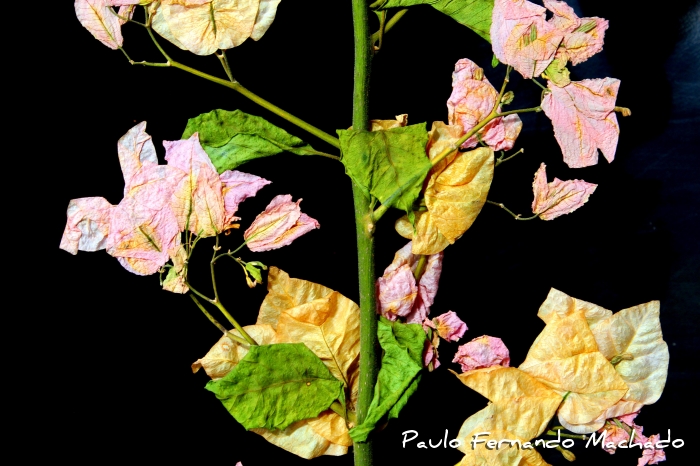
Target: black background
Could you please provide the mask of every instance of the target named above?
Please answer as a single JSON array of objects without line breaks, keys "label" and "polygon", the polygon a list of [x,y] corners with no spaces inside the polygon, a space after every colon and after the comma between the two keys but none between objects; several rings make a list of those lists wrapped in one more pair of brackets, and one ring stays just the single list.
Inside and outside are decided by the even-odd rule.
[{"label": "black background", "polygon": [[[24,380],[33,380],[32,409],[38,407],[41,422],[30,431],[51,450],[51,457],[85,462],[96,458],[168,460],[186,458],[252,466],[282,461],[290,465],[306,463],[240,427],[206,389],[206,374],[191,374],[190,363],[205,354],[221,335],[185,297],[161,291],[156,276],[142,277],[130,274],[105,252],[69,254],[57,248],[65,222],[65,208],[72,197],[102,196],[115,205],[122,199],[123,182],[116,152],[116,140],[136,123],[146,120],[162,161],[162,140],[178,140],[189,118],[216,108],[237,109],[261,116],[309,142],[318,150],[337,151],[227,89],[175,69],[132,67],[120,52],[107,49],[81,27],[66,1],[41,30],[54,50],[33,64],[34,96],[44,101],[43,116],[53,123],[33,144],[45,144],[41,154],[52,159],[47,198],[43,199],[42,258],[51,264],[50,281],[33,294],[33,326],[46,330],[40,363]],[[501,210],[487,204],[473,227],[445,253],[444,267],[433,315],[455,310],[470,328],[463,341],[485,334],[501,337],[510,349],[513,367],[519,365],[544,324],[535,315],[551,287],[615,311],[652,300],[660,300],[662,329],[671,354],[668,381],[662,398],[637,417],[647,435],[668,430],[686,442],[682,450],[667,449],[668,462],[676,463],[696,446],[694,432],[681,426],[698,382],[698,249],[699,141],[700,6],[692,1],[666,2],[651,12],[638,2],[570,1],[580,16],[599,16],[611,20],[603,52],[572,69],[572,79],[614,77],[622,80],[617,104],[632,108],[633,116],[620,119],[621,134],[615,162],[582,169],[567,169],[545,114],[523,116],[524,128],[516,146],[527,151],[497,169],[489,197],[527,216],[532,199],[531,180],[541,161],[546,163],[549,180],[579,178],[599,185],[587,204],[575,213],[550,221],[517,222]],[[271,28],[259,42],[248,41],[229,53],[234,75],[245,87],[330,133],[350,125],[352,97],[352,30],[350,1],[284,1]],[[244,229],[276,194],[291,194],[322,226],[282,250],[242,256],[280,267],[292,276],[318,282],[357,301],[354,231],[350,185],[341,164],[328,159],[279,155],[240,167],[274,182],[239,209]],[[491,47],[467,29],[429,7],[417,7],[392,30],[374,62],[370,117],[383,120],[408,112],[410,123],[445,119],[454,62],[466,56],[484,67],[487,78],[498,88],[505,67],[490,68]],[[485,399],[461,384],[447,369],[458,344],[441,345],[442,367],[424,376],[419,389],[401,415],[376,437],[377,464],[407,461],[454,464],[462,458],[457,450],[401,448],[402,431],[418,430],[423,441],[455,437],[463,420],[487,404]],[[221,264],[222,300],[243,325],[254,323],[265,288],[248,289],[237,264]],[[405,241],[391,227],[400,213],[392,210],[378,226],[376,259],[379,275]],[[134,60],[161,60],[141,27],[125,25],[125,48]],[[613,456],[577,441],[579,464],[635,464],[638,453],[620,451]],[[217,59],[184,53],[162,40],[174,59],[224,78]],[[514,109],[537,105],[540,90],[513,73]],[[192,280],[207,289],[208,242],[201,242]],[[318,465],[352,465],[352,456],[313,459]],[[542,453],[551,464],[565,463],[553,449]],[[241,236],[227,237],[225,247],[238,246]]]}]

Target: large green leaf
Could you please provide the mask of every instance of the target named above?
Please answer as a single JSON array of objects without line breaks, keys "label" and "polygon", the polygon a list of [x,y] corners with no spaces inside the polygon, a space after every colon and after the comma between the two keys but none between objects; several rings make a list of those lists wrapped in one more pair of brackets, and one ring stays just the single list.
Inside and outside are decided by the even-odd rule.
[{"label": "large green leaf", "polygon": [[379,342],[384,352],[373,399],[370,406],[367,417],[363,423],[350,430],[349,434],[354,441],[366,441],[367,437],[374,429],[377,423],[385,419],[397,418],[400,412],[417,388],[423,366],[423,360],[422,356],[426,338],[425,332],[420,324],[404,324],[380,318],[378,325],[378,334]]},{"label": "large green leaf", "polygon": [[425,177],[432,166],[425,152],[428,136],[424,123],[379,131],[338,130],[342,153],[342,161],[348,173],[363,189],[368,199],[372,194],[383,203],[409,212],[413,211],[412,206],[419,194]]},{"label": "large green leaf", "polygon": [[233,169],[251,160],[276,154],[286,151],[299,155],[317,155],[321,154],[299,138],[290,134],[260,117],[247,114],[239,110],[229,111],[218,109],[189,119],[182,138],[187,140],[194,132],[199,132],[200,143],[209,156],[219,173]]},{"label": "large green leaf", "polygon": [[316,417],[336,400],[344,401],[342,382],[335,378],[319,358],[302,343],[281,343],[271,345],[251,346],[249,351],[234,369],[221,379],[208,382],[206,388],[214,393],[236,420],[246,428],[283,429],[297,421]]},{"label": "large green leaf", "polygon": [[492,21],[492,11],[494,7],[494,0],[388,0],[378,8],[380,9],[395,8],[405,8],[411,6],[423,4],[431,5],[436,9],[451,17],[461,24],[471,29],[483,38],[490,42],[490,29]]}]

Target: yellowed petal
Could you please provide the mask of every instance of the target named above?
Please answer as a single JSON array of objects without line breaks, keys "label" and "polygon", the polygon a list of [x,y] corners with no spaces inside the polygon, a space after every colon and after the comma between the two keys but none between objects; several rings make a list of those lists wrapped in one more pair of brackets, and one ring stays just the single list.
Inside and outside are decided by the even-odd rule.
[{"label": "yellowed petal", "polygon": [[318,299],[281,311],[277,325],[277,342],[282,343],[302,342],[320,358],[335,377],[342,381],[346,387],[351,387],[350,369],[355,367],[355,361],[359,358],[360,330],[359,316],[360,312],[359,307],[353,302],[334,290],[327,297]]},{"label": "yellowed petal", "polygon": [[493,366],[492,367],[470,371],[457,376],[463,383],[492,401],[488,412],[479,412],[465,421],[459,435],[460,440],[471,439],[470,432],[479,428],[484,428],[480,431],[489,431],[493,429],[507,430],[520,439],[529,440],[541,434],[561,403],[563,396],[523,371],[511,367]]},{"label": "yellowed petal", "polygon": [[264,429],[252,429],[250,430],[262,436],[270,442],[294,454],[306,459],[311,459],[322,455],[339,456],[346,454],[348,451],[348,447],[330,442],[321,435],[315,432],[307,420],[303,420],[295,423],[283,430],[272,431]]},{"label": "yellowed petal", "polygon": [[[153,27],[158,33],[178,46],[199,55],[208,55],[214,53],[218,49],[224,50],[238,46],[251,36],[257,17],[260,0],[213,0],[209,3],[185,5],[174,3],[161,4],[156,11],[153,23]],[[170,40],[175,37],[175,41]]]},{"label": "yellowed petal", "polygon": [[[262,304],[258,318],[258,325],[268,324],[276,329],[275,343],[302,342],[318,356],[335,376],[345,384],[348,408],[352,409],[356,402],[359,385],[358,371],[359,353],[359,309],[356,304],[339,293],[321,285],[292,277],[281,270],[271,266],[268,276],[268,294]],[[262,429],[252,429],[269,441],[304,458],[311,458],[322,455],[343,455],[352,444],[345,420],[330,410],[315,418],[297,422],[283,431],[269,431]]]},{"label": "yellowed petal", "polygon": [[450,243],[440,232],[433,223],[432,218],[428,212],[415,212],[416,220],[416,225],[415,234],[412,226],[406,215],[400,218],[395,222],[395,228],[398,233],[405,238],[412,240],[412,248],[411,252],[414,254],[429,255],[436,254],[444,250]]},{"label": "yellowed petal", "polygon": [[600,416],[596,420],[583,424],[570,424],[560,416],[559,420],[562,426],[575,433],[582,434],[591,433],[597,431],[604,426],[606,420],[639,411],[643,406],[643,404],[630,401],[624,401],[624,399],[619,401],[614,405],[609,408]]},{"label": "yellowed petal", "polygon": [[[534,448],[522,449],[516,443],[502,442],[498,448],[489,449],[485,447],[485,444],[477,444],[473,450],[470,445],[464,450],[465,455],[458,466],[543,466],[549,466]],[[505,430],[494,429],[489,431],[489,437],[483,436],[478,437],[479,440],[494,440],[499,441],[503,440],[514,441],[519,441],[521,446],[526,442]],[[474,433],[481,432],[486,432],[486,430],[479,431],[475,430]],[[471,440],[471,435],[467,440]]]},{"label": "yellowed petal", "polygon": [[659,318],[659,301],[654,301],[619,311],[601,322],[592,331],[601,352],[609,361],[616,356],[625,355],[625,357],[614,367],[629,387],[629,392],[625,395],[624,400],[647,404],[654,403],[660,397],[665,385],[668,370],[669,356],[667,344],[663,340]]},{"label": "yellowed petal", "polygon": [[[192,364],[192,369],[195,374],[202,367],[210,377],[215,380],[223,377],[235,367],[238,363],[247,353],[249,349],[249,345],[245,345],[234,341],[224,334],[220,339],[209,351],[203,358],[199,359]],[[260,345],[275,343],[275,332],[273,328],[268,325],[250,325],[242,328]],[[235,335],[241,336],[239,332],[235,329],[230,331]]]},{"label": "yellowed petal", "polygon": [[397,115],[395,120],[370,120],[371,127],[369,131],[373,131],[390,130],[388,129],[403,127],[407,125],[407,114],[400,114],[402,115]]},{"label": "yellowed petal", "polygon": [[261,306],[256,324],[267,324],[276,329],[280,314],[283,310],[290,309],[301,304],[307,303],[317,299],[326,297],[331,294],[333,290],[318,284],[299,279],[292,278],[285,272],[275,267],[270,267],[268,275],[268,292]]},{"label": "yellowed petal", "polygon": [[554,314],[563,317],[579,311],[583,312],[590,328],[593,329],[598,322],[612,315],[612,312],[594,304],[571,297],[558,290],[551,288],[549,293],[545,301],[541,306],[537,314],[545,323],[549,323]]},{"label": "yellowed petal", "polygon": [[327,410],[320,415],[319,417],[308,420],[309,424],[314,431],[316,433],[332,443],[347,447],[352,446],[352,440],[349,435],[346,421],[340,416],[331,410]]}]

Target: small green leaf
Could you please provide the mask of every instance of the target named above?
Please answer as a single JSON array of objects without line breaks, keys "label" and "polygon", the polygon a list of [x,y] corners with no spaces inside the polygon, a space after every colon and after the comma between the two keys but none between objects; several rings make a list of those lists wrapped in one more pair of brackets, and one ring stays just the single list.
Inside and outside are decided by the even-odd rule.
[{"label": "small green leaf", "polygon": [[386,204],[412,213],[412,204],[419,195],[424,178],[432,167],[425,151],[428,135],[424,123],[386,130],[374,131],[338,130],[342,153],[342,160],[347,172],[364,191],[366,196],[370,199],[370,194]]},{"label": "small green leaf", "polygon": [[378,326],[378,334],[379,342],[384,352],[373,399],[366,418],[363,423],[350,430],[349,434],[354,441],[365,441],[377,424],[384,419],[397,418],[401,410],[406,404],[409,398],[417,389],[423,364],[422,357],[426,336],[420,324],[404,324],[397,322],[391,322],[381,317]]},{"label": "small green leaf", "polygon": [[496,68],[500,63],[498,59],[495,54],[492,57],[492,59],[491,64],[492,68]]},{"label": "small green leaf", "polygon": [[198,132],[201,145],[207,153],[219,173],[234,169],[248,161],[277,154],[286,151],[299,155],[319,155],[320,153],[300,139],[290,134],[260,117],[247,114],[239,110],[229,111],[218,109],[189,119],[182,138],[187,140],[193,133]]},{"label": "small green leaf", "polygon": [[492,21],[492,13],[494,6],[494,0],[388,0],[378,8],[380,9],[395,8],[404,8],[416,5],[426,4],[451,17],[461,24],[471,29],[483,38],[490,42],[490,29]]},{"label": "small green leaf", "polygon": [[251,346],[249,351],[234,369],[221,379],[209,381],[205,388],[215,394],[233,417],[247,429],[257,428],[276,429],[283,429],[297,421],[316,417],[336,400],[344,400],[342,382],[334,377],[320,359],[302,343],[281,343],[261,346]]},{"label": "small green leaf", "polygon": [[262,276],[260,271],[253,263],[249,262],[250,263],[247,263],[245,267],[246,269],[250,274],[258,283],[262,283]]}]

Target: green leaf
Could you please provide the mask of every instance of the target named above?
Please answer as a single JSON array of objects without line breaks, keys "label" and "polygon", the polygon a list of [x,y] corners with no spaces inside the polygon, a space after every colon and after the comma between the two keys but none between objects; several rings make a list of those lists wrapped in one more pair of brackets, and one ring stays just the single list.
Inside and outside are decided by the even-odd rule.
[{"label": "green leaf", "polygon": [[380,318],[378,325],[378,334],[379,342],[384,352],[373,398],[365,422],[350,430],[349,434],[354,441],[366,441],[367,437],[374,429],[377,423],[385,419],[397,418],[401,410],[406,404],[409,398],[417,389],[423,364],[422,357],[426,336],[420,324],[404,324]]},{"label": "green leaf", "polygon": [[432,6],[439,11],[451,17],[461,24],[469,28],[475,32],[480,36],[490,42],[490,29],[492,21],[492,13],[494,6],[494,0],[388,0],[379,7],[379,9],[396,8],[404,8],[416,5],[426,4]]},{"label": "green leaf", "polygon": [[374,196],[383,203],[409,212],[413,211],[412,206],[419,194],[424,180],[431,167],[425,148],[429,139],[424,123],[386,130],[374,131],[338,130],[342,153],[342,161],[348,173],[358,185],[362,187],[367,197]]},{"label": "green leaf", "polygon": [[250,262],[246,264],[245,268],[250,274],[258,283],[262,283],[262,278],[261,271],[252,263]]},{"label": "green leaf", "polygon": [[247,429],[257,428],[276,429],[283,429],[297,421],[316,417],[336,400],[344,400],[342,382],[335,378],[319,358],[302,343],[281,343],[261,346],[251,346],[249,351],[234,369],[221,379],[208,382],[205,388],[213,392],[233,417]]},{"label": "green leaf", "polygon": [[209,156],[219,173],[233,169],[251,160],[276,154],[286,151],[299,155],[318,155],[322,154],[303,141],[260,117],[247,114],[239,110],[229,111],[217,109],[188,120],[182,139],[188,139],[194,132],[199,132],[200,143]]}]

